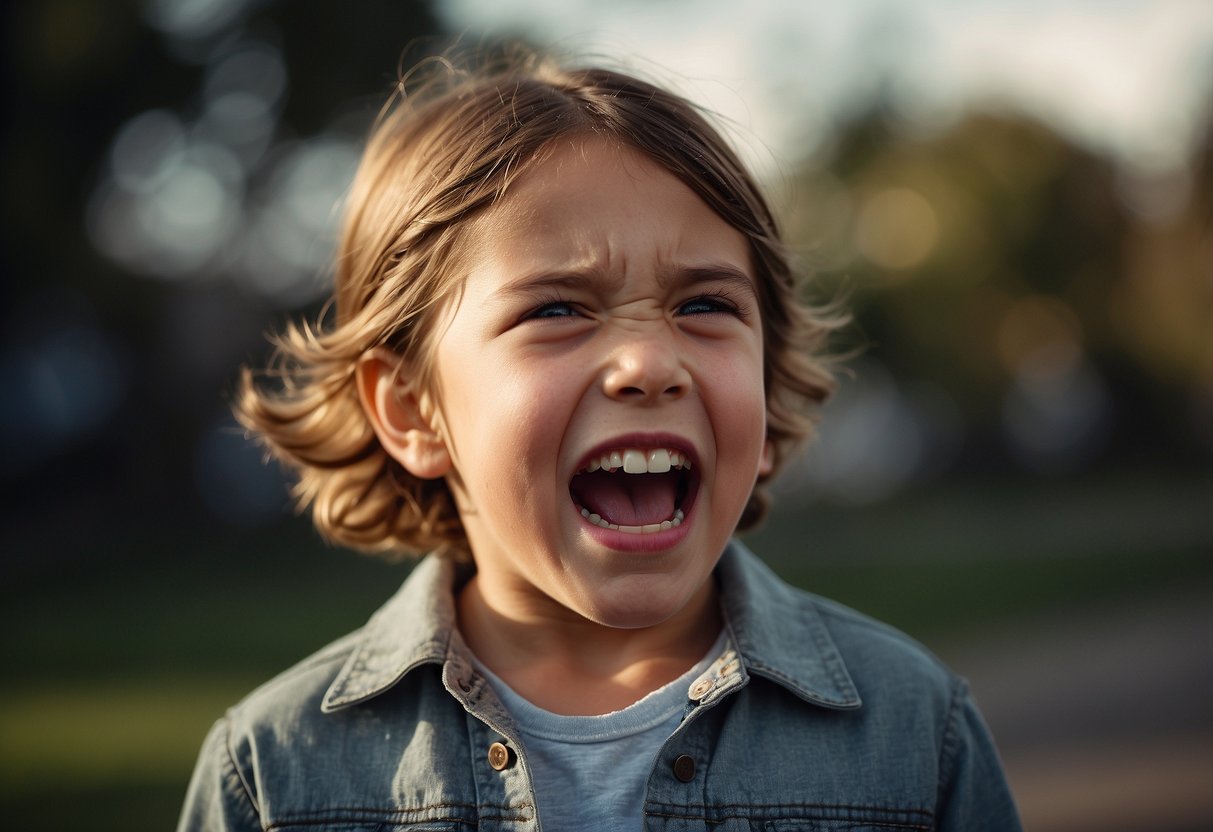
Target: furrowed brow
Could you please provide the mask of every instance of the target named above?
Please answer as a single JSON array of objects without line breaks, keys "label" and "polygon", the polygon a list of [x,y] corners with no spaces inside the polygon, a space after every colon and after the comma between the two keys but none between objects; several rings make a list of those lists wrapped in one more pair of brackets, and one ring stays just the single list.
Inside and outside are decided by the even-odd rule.
[{"label": "furrowed brow", "polygon": [[[623,276],[607,277],[595,271],[555,271],[530,274],[514,280],[495,291],[489,302],[510,300],[519,297],[541,296],[549,292],[563,290],[569,292],[598,290],[609,290],[623,280]],[[658,285],[663,289],[682,285],[713,284],[757,296],[757,289],[754,278],[745,271],[730,264],[708,264],[699,266],[676,267],[661,270],[658,275]],[[612,285],[603,286],[604,282]]]},{"label": "furrowed brow", "polygon": [[754,278],[745,271],[729,264],[708,264],[710,265],[676,268],[659,276],[659,281],[663,286],[674,285],[691,285],[707,283],[721,284],[731,289],[757,295],[757,289]]},{"label": "furrowed brow", "polygon": [[552,272],[539,272],[521,277],[510,282],[493,293],[491,300],[508,300],[521,296],[543,295],[555,291],[563,290],[569,292],[597,290],[601,291],[604,281],[613,282],[594,271],[554,271]]}]

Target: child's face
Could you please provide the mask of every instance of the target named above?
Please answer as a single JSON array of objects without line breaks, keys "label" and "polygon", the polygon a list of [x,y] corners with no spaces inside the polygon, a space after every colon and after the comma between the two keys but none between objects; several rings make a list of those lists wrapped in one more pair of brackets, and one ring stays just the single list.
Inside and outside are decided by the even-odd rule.
[{"label": "child's face", "polygon": [[[471,232],[470,264],[465,289],[440,331],[435,370],[437,400],[453,469],[451,479],[484,592],[498,608],[562,615],[567,611],[611,627],[645,627],[666,621],[702,592],[760,473],[769,467],[765,428],[762,330],[748,241],[675,177],[634,151],[591,138],[565,146],[520,179],[504,201],[483,216]],[[640,455],[658,472],[587,471],[615,454],[631,469]]]}]

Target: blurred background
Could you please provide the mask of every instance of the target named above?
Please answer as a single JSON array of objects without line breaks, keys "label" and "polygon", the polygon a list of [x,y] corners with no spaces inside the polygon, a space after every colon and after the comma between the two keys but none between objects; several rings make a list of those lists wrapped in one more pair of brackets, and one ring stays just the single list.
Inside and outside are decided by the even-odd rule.
[{"label": "blurred background", "polygon": [[15,829],[164,829],[174,823],[198,746],[211,721],[256,684],[361,622],[394,591],[407,570],[327,548],[287,504],[284,479],[237,431],[226,406],[239,364],[265,362],[264,332],[321,307],[339,207],[368,125],[401,69],[450,40],[510,36],[628,65],[716,110],[768,187],[821,300],[845,294],[857,321],[839,348],[863,348],[826,413],[820,442],[780,480],[777,513],[749,542],[788,579],[902,626],[969,677],[997,737],[1029,830],[1213,830],[1213,216],[1213,6],[1204,0],[929,0],[771,3],[495,0],[324,3],[319,0],[44,0],[7,4],[4,18],[3,257],[7,300],[0,309],[0,461],[5,532],[0,579],[0,804]]}]

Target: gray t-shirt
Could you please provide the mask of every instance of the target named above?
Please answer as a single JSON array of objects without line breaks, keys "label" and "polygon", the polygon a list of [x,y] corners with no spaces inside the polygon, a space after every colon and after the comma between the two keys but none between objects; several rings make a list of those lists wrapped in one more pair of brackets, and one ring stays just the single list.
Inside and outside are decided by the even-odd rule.
[{"label": "gray t-shirt", "polygon": [[726,647],[723,631],[705,657],[685,674],[622,710],[594,716],[566,716],[542,710],[521,697],[482,665],[478,665],[517,724],[535,788],[538,814],[545,832],[582,832],[588,829],[604,832],[635,832],[642,828],[642,811],[646,785],[658,752],[680,723],[688,702],[688,689]]}]

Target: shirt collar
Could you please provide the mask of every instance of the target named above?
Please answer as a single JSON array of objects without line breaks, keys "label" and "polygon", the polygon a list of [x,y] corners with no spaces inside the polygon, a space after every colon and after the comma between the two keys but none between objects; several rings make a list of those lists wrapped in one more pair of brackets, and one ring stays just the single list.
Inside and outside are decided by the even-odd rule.
[{"label": "shirt collar", "polygon": [[[830,708],[853,709],[862,703],[835,644],[815,607],[804,595],[786,584],[739,542],[731,541],[717,566],[722,588],[722,610],[733,641],[749,672],[785,687],[805,701]],[[459,578],[459,566],[448,558],[430,554],[419,563],[399,591],[368,621],[356,646],[328,690],[321,706],[326,713],[370,699],[390,688],[413,669],[425,664],[445,664],[452,654],[466,651],[456,630],[454,591]],[[459,665],[467,664],[466,657],[459,657]]]}]

